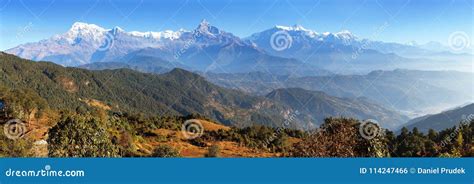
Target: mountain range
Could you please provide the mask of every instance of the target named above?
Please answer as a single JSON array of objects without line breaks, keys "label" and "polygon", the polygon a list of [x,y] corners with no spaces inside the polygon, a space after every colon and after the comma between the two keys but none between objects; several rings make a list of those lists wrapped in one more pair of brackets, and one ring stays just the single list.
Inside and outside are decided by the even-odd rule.
[{"label": "mountain range", "polygon": [[399,128],[401,126],[400,122],[404,122],[408,120],[408,117],[399,114],[394,111],[388,110],[382,106],[368,101],[361,98],[357,99],[345,98],[339,98],[328,95],[326,93],[318,91],[311,91],[298,88],[287,88],[283,89],[278,89],[273,91],[266,95],[265,97],[287,105],[293,109],[295,109],[307,118],[308,118],[313,122],[323,122],[326,117],[350,117],[363,120],[370,119],[377,119],[377,121],[383,122],[384,128],[393,129]]},{"label": "mountain range", "polygon": [[[360,38],[348,31],[343,31],[335,33],[320,33],[306,29],[299,25],[289,27],[279,26],[253,34],[246,38],[240,38],[229,32],[223,31],[204,20],[193,30],[189,31],[182,29],[175,31],[150,32],[126,31],[118,27],[108,29],[92,24],[77,22],[66,32],[38,42],[28,43],[6,50],[6,52],[28,59],[39,61],[50,61],[66,66],[76,66],[87,65],[100,62],[124,63],[141,68],[147,68],[141,63],[135,63],[145,57],[150,61],[156,60],[157,66],[169,69],[178,67],[194,71],[222,73],[265,72],[275,75],[316,76],[334,73],[358,73],[369,72],[373,70],[390,70],[398,68],[443,68],[447,69],[454,68],[466,69],[461,66],[472,66],[466,59],[472,58],[472,53],[456,54],[449,52],[446,47],[431,47],[415,44],[403,44],[384,42]],[[428,57],[436,53],[442,53],[445,58],[440,61]]]},{"label": "mountain range", "polygon": [[117,62],[130,63],[137,65],[136,61],[144,57],[151,58],[165,65],[170,69],[177,67],[184,66],[192,70],[222,72],[241,72],[262,71],[285,74],[296,73],[310,75],[327,74],[330,73],[313,66],[307,66],[303,63],[295,59],[272,56],[267,54],[249,42],[213,26],[204,20],[192,31],[181,30],[177,31],[151,32],[125,32],[122,28],[105,29],[93,24],[75,23],[68,32],[36,43],[28,43],[5,51],[27,59],[52,61],[65,66],[77,66],[100,62]]},{"label": "mountain range", "polygon": [[315,91],[321,91],[336,97],[345,98],[364,98],[374,103],[382,105],[387,108],[397,110],[408,116],[413,117],[430,113],[436,113],[448,108],[455,107],[465,103],[474,101],[472,94],[472,81],[474,77],[473,73],[451,71],[427,71],[398,69],[390,71],[374,71],[364,75],[341,75],[319,76],[296,77],[282,76],[275,76],[260,72],[237,74],[222,74],[206,73],[204,76],[210,81],[223,87],[241,90],[250,94],[263,96],[276,89],[283,88],[300,88]]},{"label": "mountain range", "polygon": [[410,129],[416,127],[422,132],[427,132],[431,129],[438,131],[445,129],[450,128],[457,126],[461,123],[467,124],[474,119],[474,104],[469,104],[467,105],[448,110],[444,111],[440,113],[427,115],[410,120],[405,126]]}]

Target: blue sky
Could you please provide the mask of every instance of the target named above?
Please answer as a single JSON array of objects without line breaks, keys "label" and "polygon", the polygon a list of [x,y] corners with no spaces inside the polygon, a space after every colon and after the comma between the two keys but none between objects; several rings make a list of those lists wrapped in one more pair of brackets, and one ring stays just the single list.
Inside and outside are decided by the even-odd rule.
[{"label": "blue sky", "polygon": [[[175,30],[182,28],[190,30],[195,28],[201,19],[206,19],[213,25],[242,37],[246,37],[253,33],[267,29],[275,25],[291,25],[298,24],[318,32],[336,32],[342,30],[349,30],[360,37],[403,43],[414,41],[421,43],[432,41],[447,42],[450,34],[456,31],[467,32],[473,44],[474,16],[474,9],[473,0],[361,0],[357,1],[349,0],[212,0],[133,0],[0,0],[0,50],[8,49],[22,43],[38,41],[67,31],[73,23],[78,21],[96,24],[106,28],[118,26],[128,31],[158,31],[170,29]],[[378,31],[386,22],[389,26],[382,31]]]}]

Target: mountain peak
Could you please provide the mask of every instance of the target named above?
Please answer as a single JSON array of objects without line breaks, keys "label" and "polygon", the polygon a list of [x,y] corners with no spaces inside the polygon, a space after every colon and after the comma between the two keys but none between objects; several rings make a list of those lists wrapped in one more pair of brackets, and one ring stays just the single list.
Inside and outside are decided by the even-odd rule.
[{"label": "mountain peak", "polygon": [[338,34],[347,34],[352,35],[352,33],[348,30],[343,30],[337,33]]},{"label": "mountain peak", "polygon": [[[71,43],[76,43],[81,40],[86,39],[90,39],[94,40],[99,35],[103,35],[107,30],[101,27],[94,24],[90,24],[81,22],[75,22],[71,27],[68,32],[66,32],[63,36]],[[54,39],[60,38],[62,37],[57,37]]]},{"label": "mountain peak", "polygon": [[205,19],[202,19],[197,28],[197,30],[203,31],[207,31],[208,30],[210,26],[209,22]]},{"label": "mountain peak", "polygon": [[286,26],[276,25],[275,28],[278,29],[288,31],[310,31],[302,26],[302,25],[296,24],[292,26]]},{"label": "mountain peak", "polygon": [[74,31],[89,30],[96,30],[105,31],[105,29],[101,27],[94,24],[90,24],[82,22],[76,22],[71,26],[70,31]]},{"label": "mountain peak", "polygon": [[179,68],[175,68],[173,69],[167,73],[166,73],[163,75],[174,79],[181,82],[182,83],[191,81],[204,80],[205,80],[203,77],[195,73]]},{"label": "mountain peak", "polygon": [[305,29],[302,25],[296,24],[291,27],[295,30],[307,31],[307,29]]},{"label": "mountain peak", "polygon": [[352,33],[348,30],[343,30],[337,33],[335,33],[336,36],[341,39],[350,40],[358,38]]},{"label": "mountain peak", "polygon": [[214,35],[219,34],[220,34],[220,30],[217,28],[213,26],[211,26],[209,22],[205,19],[203,19],[199,24],[197,28],[196,27],[196,31],[202,34]]},{"label": "mountain peak", "polygon": [[120,27],[116,26],[112,29],[115,31],[116,31],[125,32],[123,31],[125,30]]},{"label": "mountain peak", "polygon": [[112,34],[117,35],[119,33],[125,33],[125,31],[121,28],[117,26],[112,29],[111,30]]},{"label": "mountain peak", "polygon": [[206,28],[209,24],[209,23],[206,19],[202,19],[200,23],[200,26],[205,26]]}]

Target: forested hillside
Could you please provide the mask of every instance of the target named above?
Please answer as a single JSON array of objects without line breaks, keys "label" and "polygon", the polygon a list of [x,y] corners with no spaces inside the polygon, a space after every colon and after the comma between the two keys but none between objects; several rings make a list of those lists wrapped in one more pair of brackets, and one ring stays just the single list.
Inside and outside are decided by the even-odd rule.
[{"label": "forested hillside", "polygon": [[180,115],[201,114],[227,125],[244,126],[259,124],[273,126],[280,126],[285,120],[284,115],[291,113],[291,109],[260,97],[253,97],[234,90],[230,90],[219,87],[208,82],[198,75],[181,69],[175,69],[163,75],[147,74],[127,69],[96,71],[74,68],[65,68],[55,64],[46,62],[34,62],[26,60],[7,54],[3,54],[0,59],[0,69],[2,73],[0,80],[0,86],[10,89],[16,89],[29,92],[45,100],[48,106],[56,110],[83,111],[91,110],[91,106],[97,106],[117,112],[142,113],[146,115]]}]

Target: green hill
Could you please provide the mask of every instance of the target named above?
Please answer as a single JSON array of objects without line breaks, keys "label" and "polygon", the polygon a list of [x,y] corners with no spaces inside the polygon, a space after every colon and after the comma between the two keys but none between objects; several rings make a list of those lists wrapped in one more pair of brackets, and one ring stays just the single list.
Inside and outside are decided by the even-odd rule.
[{"label": "green hill", "polygon": [[147,115],[179,115],[200,114],[228,125],[243,126],[258,124],[273,126],[280,126],[284,121],[283,112],[291,111],[291,109],[261,97],[253,97],[237,91],[222,88],[208,82],[203,78],[196,74],[180,69],[175,69],[167,73],[160,75],[142,73],[128,69],[93,71],[76,68],[67,68],[48,62],[34,62],[3,53],[0,57],[0,88],[25,90],[34,92],[37,96],[46,100],[49,107],[55,110],[66,110],[75,111],[82,109],[89,109],[93,106],[97,106],[117,112],[140,113]]},{"label": "green hill", "polygon": [[363,120],[366,119],[374,119],[380,122],[383,127],[391,129],[398,128],[403,123],[407,121],[408,117],[403,116],[393,111],[386,109],[380,105],[374,104],[362,99],[358,99],[340,98],[327,95],[323,92],[306,90],[299,88],[289,88],[285,89],[277,89],[266,95],[268,99],[272,99],[287,105],[294,109],[299,111],[303,115],[307,116],[311,121],[320,123],[324,121],[325,118],[338,116],[349,117]]}]

